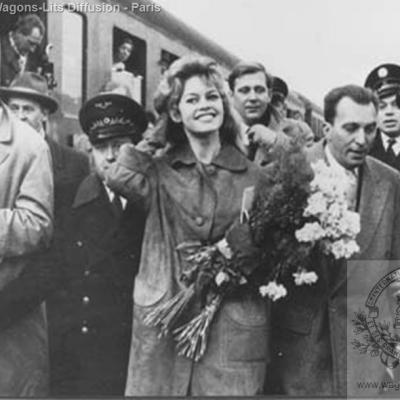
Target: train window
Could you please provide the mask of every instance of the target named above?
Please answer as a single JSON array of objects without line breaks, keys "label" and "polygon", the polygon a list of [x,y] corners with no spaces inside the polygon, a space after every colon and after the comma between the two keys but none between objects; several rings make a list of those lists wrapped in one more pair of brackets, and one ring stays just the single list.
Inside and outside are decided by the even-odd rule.
[{"label": "train window", "polygon": [[113,33],[113,53],[112,55],[114,80],[120,81],[131,87],[130,92],[132,97],[144,106],[145,104],[145,99],[146,61],[146,54],[147,50],[145,41],[122,30],[114,26]]},{"label": "train window", "polygon": [[161,74],[163,74],[168,68],[172,62],[179,58],[178,56],[165,50],[161,50],[161,54],[159,64],[161,68]]},{"label": "train window", "polygon": [[62,71],[61,82],[61,91],[63,95],[63,110],[66,116],[76,116],[82,104],[84,88],[83,86],[84,64],[84,45],[85,23],[84,17],[80,14],[75,12],[65,10],[62,14],[62,40],[61,47],[62,51],[61,64]]}]

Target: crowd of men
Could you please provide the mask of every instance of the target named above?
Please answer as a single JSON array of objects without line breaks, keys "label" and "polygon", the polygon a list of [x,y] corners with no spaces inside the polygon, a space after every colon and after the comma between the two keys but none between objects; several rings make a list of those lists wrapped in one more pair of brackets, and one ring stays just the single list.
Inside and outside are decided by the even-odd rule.
[{"label": "crowd of men", "polygon": [[[153,143],[154,136],[148,134],[146,112],[130,97],[111,91],[98,94],[84,104],[80,110],[79,121],[92,146],[90,157],[53,140],[48,131],[50,116],[61,106],[49,92],[46,79],[36,71],[33,55],[44,37],[44,25],[36,15],[29,15],[20,19],[13,30],[1,39],[0,138],[0,289],[0,396],[121,396],[124,392],[131,336],[133,282],[139,263],[145,216],[140,204],[128,201],[110,189],[105,182],[106,171],[117,159],[121,146],[130,142],[155,157],[163,156],[165,143]],[[351,207],[361,215],[360,252],[356,259],[375,260],[400,259],[400,125],[400,66],[393,64],[380,65],[369,74],[364,87],[346,86],[331,91],[324,100],[325,137],[316,144],[310,128],[285,116],[285,98],[288,94],[287,85],[281,79],[271,77],[260,63],[241,62],[231,70],[228,81],[232,102],[240,128],[237,145],[249,159],[262,166],[268,165],[293,136],[302,136],[311,161],[322,159],[342,175],[349,188]],[[317,285],[274,305],[272,312],[271,368],[267,370],[265,394],[339,396],[348,393],[346,325],[348,321],[347,269],[345,264],[334,272],[325,271]],[[385,368],[373,370],[363,368],[364,359],[359,357],[352,379],[360,381],[369,377],[366,371],[378,379],[385,375]],[[368,295],[368,286],[360,288]]]}]

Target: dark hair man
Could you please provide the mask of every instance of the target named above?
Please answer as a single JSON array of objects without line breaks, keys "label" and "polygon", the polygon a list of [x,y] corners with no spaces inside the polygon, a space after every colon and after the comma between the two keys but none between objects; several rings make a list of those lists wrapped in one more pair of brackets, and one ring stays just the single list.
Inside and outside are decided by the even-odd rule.
[{"label": "dark hair man", "polygon": [[[274,304],[272,317],[273,331],[271,348],[274,349],[271,371],[267,376],[269,393],[309,397],[360,395],[359,382],[377,381],[383,377],[385,366],[379,361],[366,362],[362,356],[348,352],[353,351],[350,343],[352,339],[348,334],[347,326],[351,327],[352,320],[378,280],[386,275],[388,263],[377,263],[370,260],[398,260],[400,256],[400,176],[398,172],[375,159],[367,155],[375,138],[377,126],[378,100],[370,90],[354,85],[349,85],[334,89],[327,94],[324,101],[325,129],[326,138],[312,147],[307,154],[311,163],[322,159],[340,179],[345,189],[349,208],[359,212],[361,231],[356,239],[361,251],[349,260],[331,260],[320,254],[313,266],[318,276],[318,281],[310,287],[294,287],[290,296]],[[347,290],[351,287],[356,287],[356,293]]]},{"label": "dark hair man", "polygon": [[17,75],[26,71],[32,71],[37,72],[42,60],[39,47],[43,40],[45,33],[45,28],[43,23],[37,15],[33,14],[27,14],[19,18],[14,29],[9,32],[0,38],[1,44],[1,55],[0,84],[7,87]]},{"label": "dark hair man", "polygon": [[240,137],[237,144],[240,149],[251,159],[260,165],[264,165],[270,162],[273,158],[275,151],[286,146],[288,139],[282,131],[278,130],[274,130],[269,127],[271,114],[270,101],[271,91],[273,79],[266,71],[262,64],[255,62],[240,62],[232,70],[228,78],[228,82],[234,107],[238,114],[237,119],[240,126]]}]

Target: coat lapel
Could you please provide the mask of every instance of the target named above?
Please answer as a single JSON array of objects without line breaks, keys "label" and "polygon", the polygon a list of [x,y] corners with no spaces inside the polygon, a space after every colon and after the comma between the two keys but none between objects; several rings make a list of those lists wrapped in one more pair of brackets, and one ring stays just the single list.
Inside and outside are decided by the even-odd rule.
[{"label": "coat lapel", "polygon": [[12,122],[9,111],[6,105],[0,100],[0,127],[1,125],[0,134],[0,165],[9,157],[10,151],[10,142],[12,141],[14,125]]},{"label": "coat lapel", "polygon": [[357,241],[361,249],[358,258],[361,258],[365,251],[369,246],[373,238],[380,221],[386,203],[386,199],[389,193],[390,186],[388,181],[381,179],[371,165],[369,158],[367,158],[364,167],[362,182],[360,202],[360,210],[361,231],[358,236]]},{"label": "coat lapel", "polygon": [[[359,207],[361,231],[356,240],[360,248],[360,252],[355,258],[360,260],[373,239],[376,230],[379,224],[385,205],[389,190],[389,183],[379,177],[374,168],[371,167],[370,157],[367,157],[359,177],[359,185],[361,185],[361,189]],[[336,281],[332,286],[331,295],[345,282],[349,274],[353,272],[350,266],[346,269],[346,265],[351,266],[353,264],[339,263],[344,265],[338,265],[338,275]],[[311,148],[308,152],[308,158],[312,163],[322,159],[326,159],[324,148],[325,143],[321,141]],[[327,276],[332,275],[327,273]]]},{"label": "coat lapel", "polygon": [[[352,259],[362,259],[363,255],[370,245],[373,239],[384,209],[389,189],[389,183],[385,180],[380,179],[376,171],[372,168],[368,156],[362,168],[362,174],[360,178],[361,189],[359,209],[361,230],[356,240],[360,248],[360,252]],[[354,272],[356,268],[353,268],[354,263],[343,262],[340,266],[339,275],[337,280],[332,289],[330,295],[333,295],[349,278]]]},{"label": "coat lapel", "polygon": [[49,135],[46,135],[45,139],[48,144],[52,158],[53,168],[55,175],[57,175],[63,170],[65,162],[63,154],[60,145],[52,139],[47,136]]}]

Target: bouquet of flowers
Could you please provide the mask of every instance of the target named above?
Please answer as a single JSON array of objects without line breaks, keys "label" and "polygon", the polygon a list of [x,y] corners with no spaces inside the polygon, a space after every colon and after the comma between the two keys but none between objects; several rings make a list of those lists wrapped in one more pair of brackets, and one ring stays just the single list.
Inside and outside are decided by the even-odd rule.
[{"label": "bouquet of flowers", "polygon": [[[264,297],[268,296],[274,301],[288,294],[284,283],[293,279],[295,285],[314,284],[318,278],[311,264],[313,250],[338,259],[351,257],[359,249],[355,239],[360,229],[359,215],[349,209],[342,180],[323,161],[310,165],[300,145],[294,140],[290,147],[278,155],[275,162],[266,169],[266,179],[262,179],[256,187],[254,200],[251,209],[246,211],[249,220],[236,226],[220,242],[205,245],[199,242],[184,243],[177,247],[185,256],[186,265],[181,277],[186,287],[173,298],[157,307],[147,315],[144,322],[148,325],[160,328],[160,335],[172,334],[176,341],[179,354],[198,361],[205,353],[210,326],[225,296],[241,285],[247,285]],[[199,299],[201,293],[203,309],[188,322],[183,323],[181,316],[195,299]]]},{"label": "bouquet of flowers", "polygon": [[[247,282],[244,276],[234,268],[233,254],[225,238],[215,244],[203,245],[199,242],[185,242],[178,246],[177,250],[182,252],[185,257],[185,268],[182,273],[181,279],[187,287],[168,301],[162,304],[147,315],[143,322],[149,326],[160,327],[160,337],[172,333],[177,341],[178,354],[198,361],[203,355],[206,349],[208,334],[211,323],[225,295],[232,289]],[[178,326],[183,313],[196,298],[205,293],[205,297],[201,302],[205,305],[200,314],[184,325]]]},{"label": "bouquet of flowers", "polygon": [[312,269],[312,252],[316,251],[335,259],[347,259],[360,250],[355,239],[360,230],[360,221],[359,214],[349,209],[343,178],[339,175],[322,160],[310,165],[302,152],[296,149],[296,145],[292,144],[291,150],[279,156],[278,162],[271,166],[268,174],[270,185],[258,185],[254,205],[250,215],[250,224],[255,244],[262,248],[262,262],[266,271],[270,271],[259,291],[261,295],[270,297],[274,301],[287,295],[287,290],[284,284],[290,277],[294,278],[295,285],[312,284],[318,280],[318,276]]}]

